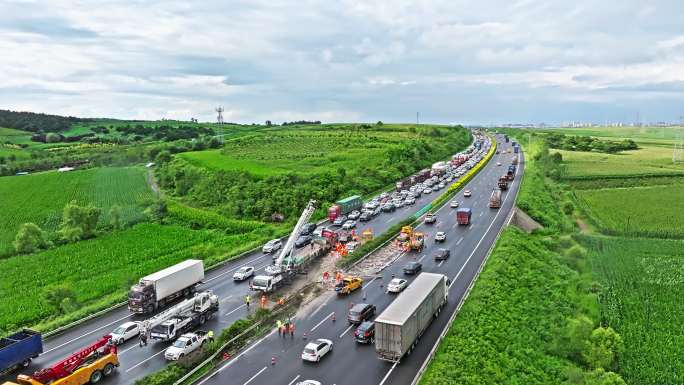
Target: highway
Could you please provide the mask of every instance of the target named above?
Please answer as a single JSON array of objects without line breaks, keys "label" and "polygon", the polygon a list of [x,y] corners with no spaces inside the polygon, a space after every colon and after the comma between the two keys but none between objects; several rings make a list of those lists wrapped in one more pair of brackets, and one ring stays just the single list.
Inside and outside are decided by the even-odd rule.
[{"label": "highway", "polygon": [[[326,337],[335,340],[335,352],[321,363],[321,368],[311,365],[303,365],[299,356],[306,342],[300,339],[283,341],[272,335],[253,347],[211,381],[225,382],[230,377],[233,383],[243,384],[270,362],[271,355],[277,353],[281,362],[274,367],[268,366],[253,383],[269,383],[288,384],[296,375],[317,377],[325,383],[361,383],[378,382],[387,372],[386,365],[375,358],[373,348],[369,346],[356,346],[351,337],[353,330],[348,330],[345,319],[348,302],[360,302],[361,294],[357,292],[347,299],[332,299],[297,323],[298,330],[312,329],[312,337]],[[455,213],[449,213],[448,205],[439,211],[439,222],[432,228],[425,228],[428,245],[422,258],[424,270],[448,273],[450,277],[457,276],[451,289],[450,310],[455,307],[459,295],[466,287],[495,237],[514,201],[508,197],[518,189],[512,188],[504,195],[505,203],[500,210],[492,210],[487,207],[490,192],[498,177],[505,173],[512,154],[495,155],[486,167],[470,181],[467,187],[473,190],[473,197],[462,206],[473,208],[473,224],[463,228],[455,226]],[[242,299],[249,291],[247,282],[233,282],[232,273],[242,266],[254,266],[258,273],[271,263],[271,255],[255,252],[208,272],[199,290],[212,290],[220,299],[220,314],[202,327],[218,332],[248,314]],[[24,373],[29,374],[63,358],[110,332],[123,322],[146,319],[130,313],[126,307],[120,307],[45,341],[44,352]],[[162,354],[168,343],[152,342],[141,348],[135,338],[119,347],[120,367],[118,373],[107,379],[106,384],[129,384],[164,367],[167,363]],[[370,227],[374,234],[380,234],[396,223],[415,213],[440,195],[445,189],[430,194],[423,194],[414,205],[400,208],[391,213],[382,213],[368,222],[359,222],[358,233]],[[452,257],[440,266],[435,265],[430,255],[434,248],[431,238],[437,230],[447,231],[449,235],[445,246],[452,249]],[[368,283],[366,290],[369,302],[377,304],[379,313],[392,299],[379,288],[380,279]],[[393,371],[391,377],[412,369],[411,360],[429,350],[431,343],[421,343],[415,355]],[[411,257],[407,255],[385,270],[385,283],[392,272],[398,273],[404,261]],[[429,330],[424,338],[428,339],[438,334],[440,322],[446,322],[447,316],[443,316]],[[321,321],[335,311],[339,320],[335,323]],[[16,374],[1,376],[0,380],[13,380]],[[363,360],[345,361],[355,359],[356,354],[368,355]],[[364,377],[351,378],[354,373],[362,373]],[[345,349],[352,353],[348,358],[343,357]],[[503,165],[495,166],[499,156]],[[403,383],[401,379],[394,379],[391,383]],[[513,185],[517,186],[517,178]],[[313,327],[320,322],[318,328]]]},{"label": "highway", "polygon": [[[464,199],[462,190],[457,197],[463,207],[470,207],[473,211],[472,223],[468,226],[459,226],[456,222],[455,210],[446,205],[438,211],[438,221],[435,225],[422,224],[418,227],[426,234],[428,242],[422,253],[411,252],[403,255],[381,273],[382,277],[364,281],[364,289],[341,299],[331,293],[323,303],[315,305],[314,310],[295,319],[296,336],[282,338],[275,331],[249,347],[239,356],[223,364],[217,373],[200,381],[197,385],[216,385],[228,383],[240,385],[256,384],[263,385],[271,384],[290,385],[308,379],[319,381],[323,384],[350,385],[382,384],[403,385],[411,384],[448,321],[462,299],[513,208],[523,170],[522,161],[515,179],[503,196],[503,203],[500,209],[489,209],[488,202],[492,189],[509,164],[513,154],[501,152],[464,188],[473,191],[472,197]],[[371,303],[377,306],[377,317],[397,295],[385,293],[385,286],[394,275],[403,277],[402,268],[405,263],[416,259],[423,264],[423,271],[446,274],[452,281],[449,290],[448,305],[438,318],[431,324],[421,338],[416,349],[396,365],[378,359],[373,345],[358,344],[353,337],[354,326],[350,326],[346,320],[347,311],[352,303]],[[334,344],[334,350],[317,363],[305,362],[299,357],[306,343],[317,338],[331,339]],[[437,263],[432,257],[437,248],[451,249],[450,259]],[[444,243],[434,243],[433,238],[436,231],[446,231],[448,235]],[[511,148],[508,143],[499,143],[499,149],[504,150]],[[302,335],[305,330],[308,335],[306,341]],[[496,166],[498,160],[503,166]]]}]

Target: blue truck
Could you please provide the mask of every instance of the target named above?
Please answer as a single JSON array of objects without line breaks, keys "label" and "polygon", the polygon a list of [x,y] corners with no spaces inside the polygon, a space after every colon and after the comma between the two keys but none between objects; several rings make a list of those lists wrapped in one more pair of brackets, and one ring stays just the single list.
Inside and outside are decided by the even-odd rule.
[{"label": "blue truck", "polygon": [[42,335],[39,332],[27,329],[21,331],[0,339],[0,373],[8,372],[20,366],[27,367],[31,362],[31,360],[39,356],[43,351]]}]

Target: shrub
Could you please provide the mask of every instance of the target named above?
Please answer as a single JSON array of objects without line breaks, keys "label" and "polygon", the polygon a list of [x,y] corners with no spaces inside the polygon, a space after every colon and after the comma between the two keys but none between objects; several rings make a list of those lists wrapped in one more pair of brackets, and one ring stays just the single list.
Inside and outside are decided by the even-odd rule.
[{"label": "shrub", "polygon": [[15,250],[19,253],[29,254],[47,246],[48,242],[42,229],[34,223],[23,223],[21,226],[16,236],[14,243]]}]

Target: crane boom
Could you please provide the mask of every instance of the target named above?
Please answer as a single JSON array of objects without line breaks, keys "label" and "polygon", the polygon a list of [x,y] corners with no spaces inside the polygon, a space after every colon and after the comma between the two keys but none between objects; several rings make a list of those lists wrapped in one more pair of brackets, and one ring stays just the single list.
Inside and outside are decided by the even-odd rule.
[{"label": "crane boom", "polygon": [[291,255],[295,242],[303,226],[309,221],[315,210],[316,200],[310,200],[304,210],[288,239],[281,251],[273,266],[269,269],[267,268],[268,273],[276,274],[282,272],[283,268],[282,264],[285,259]]}]

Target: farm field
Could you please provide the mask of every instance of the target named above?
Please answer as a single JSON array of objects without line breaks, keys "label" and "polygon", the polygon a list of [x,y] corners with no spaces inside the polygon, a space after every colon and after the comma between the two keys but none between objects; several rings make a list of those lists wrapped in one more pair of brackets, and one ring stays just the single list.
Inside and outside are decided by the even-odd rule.
[{"label": "farm field", "polygon": [[0,224],[0,255],[10,250],[18,228],[23,223],[32,222],[37,224],[47,231],[54,231],[58,229],[64,206],[72,200],[80,204],[91,204],[102,209],[100,224],[107,223],[110,208],[115,205],[120,206],[122,222],[134,222],[142,219],[145,206],[154,197],[147,183],[144,169],[136,167],[124,167],[122,168],[99,168],[84,170],[78,170],[66,173],[48,172],[19,176],[1,177],[0,182],[0,216],[3,220]]},{"label": "farm field", "polygon": [[580,201],[590,214],[603,233],[647,237],[670,238],[684,238],[684,219],[681,215],[684,211],[684,184],[679,184],[624,188],[588,190],[577,191],[576,194]]},{"label": "farm field", "polygon": [[568,128],[546,129],[545,132],[562,133],[569,135],[588,136],[613,140],[621,138],[628,138],[638,142],[671,142],[675,140],[677,127],[593,127],[591,128]]},{"label": "farm field", "polygon": [[204,258],[207,265],[216,262],[219,256],[236,255],[257,246],[273,235],[273,229],[266,225],[250,232],[226,235],[224,231],[201,230],[196,231],[180,226],[143,223],[128,229],[103,235],[96,238],[29,255],[16,256],[0,260],[0,319],[0,332],[42,322],[60,313],[59,309],[52,308],[43,297],[43,293],[51,287],[65,285],[74,291],[77,305],[85,305],[93,302],[122,300],[131,284],[140,277],[188,258]]},{"label": "farm field", "polygon": [[21,144],[28,144],[32,143],[30,140],[32,133],[25,131],[7,128],[0,127],[0,143]]},{"label": "farm field", "polygon": [[684,242],[680,241],[595,236],[582,236],[579,241],[587,247],[594,275],[601,287],[600,303],[601,321],[610,325],[623,337],[626,351],[620,356],[620,370],[626,382],[633,385],[662,384],[684,384],[684,363],[681,359],[681,348],[684,344],[684,335],[681,328],[681,317],[684,311]]},{"label": "farm field", "polygon": [[349,130],[325,128],[315,129],[291,129],[281,132],[274,130],[264,130],[262,135],[252,135],[227,141],[223,149],[207,151],[183,153],[179,156],[196,166],[225,171],[231,170],[246,171],[261,177],[289,172],[302,173],[315,173],[329,169],[332,162],[336,168],[355,169],[365,166],[371,167],[383,161],[384,156],[388,147],[399,144],[412,137],[406,130],[390,131],[354,132]]},{"label": "farm field", "polygon": [[673,164],[672,159],[672,146],[665,146],[639,143],[640,149],[631,151],[626,151],[619,154],[609,154],[594,152],[587,152],[556,150],[551,151],[561,153],[564,162],[567,166],[567,172],[566,176],[571,177],[623,176],[642,175],[663,175],[684,174],[684,163]]}]

